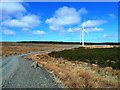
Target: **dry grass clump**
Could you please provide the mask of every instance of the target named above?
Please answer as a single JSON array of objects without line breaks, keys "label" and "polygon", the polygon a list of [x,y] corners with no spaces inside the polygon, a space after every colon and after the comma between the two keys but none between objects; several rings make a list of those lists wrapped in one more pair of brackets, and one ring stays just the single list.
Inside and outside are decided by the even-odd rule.
[{"label": "dry grass clump", "polygon": [[[37,60],[37,62],[41,64],[41,65],[47,69],[57,77],[62,83],[65,87],[74,88],[117,88],[118,86],[118,75],[120,75],[120,74],[119,70],[109,70],[109,68],[105,69],[107,68],[101,68],[96,65],[91,65],[87,63],[78,61],[69,61],[65,60],[62,58],[55,58],[49,57],[47,53],[43,54],[40,55],[36,54],[28,56],[26,57],[28,58],[32,58],[33,60]],[[113,73],[117,72],[116,73],[116,74]],[[107,75],[106,73],[107,71]]]}]

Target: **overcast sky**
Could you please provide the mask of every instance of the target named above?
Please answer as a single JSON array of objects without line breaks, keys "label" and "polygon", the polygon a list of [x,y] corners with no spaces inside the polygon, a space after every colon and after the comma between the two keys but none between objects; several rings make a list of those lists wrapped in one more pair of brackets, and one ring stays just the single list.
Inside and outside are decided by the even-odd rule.
[{"label": "overcast sky", "polygon": [[79,42],[81,39],[81,30],[77,29],[80,28],[83,22],[85,22],[85,28],[88,32],[90,34],[85,34],[85,41],[88,42],[117,42],[118,40],[118,3],[116,2],[97,2],[99,3],[92,2],[88,2],[84,3],[80,2],[74,2],[70,3],[60,2],[61,3],[55,2],[46,3],[40,2],[28,2],[30,3],[22,2],[17,2],[15,3],[4,3],[0,6],[0,10],[2,10],[2,18],[0,15],[0,19],[2,23],[2,30],[1,28],[2,34],[2,41],[52,41],[70,41]]}]

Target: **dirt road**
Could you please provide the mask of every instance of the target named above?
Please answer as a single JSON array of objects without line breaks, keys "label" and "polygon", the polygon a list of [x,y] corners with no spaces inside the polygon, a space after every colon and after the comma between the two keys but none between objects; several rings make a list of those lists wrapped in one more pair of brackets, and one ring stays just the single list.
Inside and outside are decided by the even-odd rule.
[{"label": "dirt road", "polygon": [[[0,66],[0,71],[2,68],[2,88],[59,88],[60,86],[54,79],[52,75],[48,73],[45,69],[41,67],[33,68],[31,67],[31,63],[34,61],[28,61],[28,60],[23,58],[22,56],[28,55],[28,54],[24,54],[22,55],[10,56],[6,58],[5,57],[2,61],[2,66]],[[44,51],[38,52],[41,53],[48,52],[48,50]],[[34,53],[29,53],[29,54],[33,54]]]}]

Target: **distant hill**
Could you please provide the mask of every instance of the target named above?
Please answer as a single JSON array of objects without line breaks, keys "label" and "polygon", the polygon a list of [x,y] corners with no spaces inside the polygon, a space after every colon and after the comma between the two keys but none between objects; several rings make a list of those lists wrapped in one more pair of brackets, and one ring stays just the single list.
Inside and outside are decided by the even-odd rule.
[{"label": "distant hill", "polygon": [[[65,42],[59,41],[61,42],[57,41],[21,41],[16,43],[35,43],[48,44],[82,44],[79,42]],[[105,42],[99,43],[89,42],[85,42],[85,45],[120,45],[120,43],[116,42]]]},{"label": "distant hill", "polygon": [[[55,41],[20,41],[16,42],[0,42],[1,43],[3,44],[0,44],[4,46],[5,45],[22,45],[24,42],[24,45],[29,43],[34,44],[82,44],[79,42],[69,42]],[[104,42],[100,43],[90,42],[85,42],[85,45],[120,45],[120,43],[116,42]]]}]

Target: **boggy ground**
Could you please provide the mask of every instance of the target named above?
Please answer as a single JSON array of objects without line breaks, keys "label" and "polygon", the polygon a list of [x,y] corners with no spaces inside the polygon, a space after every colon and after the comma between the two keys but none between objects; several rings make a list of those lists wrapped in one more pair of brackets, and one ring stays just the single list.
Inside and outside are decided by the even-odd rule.
[{"label": "boggy ground", "polygon": [[106,67],[104,68],[100,67],[95,64],[89,64],[84,62],[78,61],[69,61],[62,58],[54,58],[49,56],[48,53],[44,53],[46,54],[38,54],[30,55],[24,58],[31,58],[36,61],[42,66],[52,73],[58,78],[60,83],[62,83],[64,87],[73,88],[118,88],[119,84],[119,82],[118,84],[120,74],[120,70],[115,70],[110,67]]},{"label": "boggy ground", "polygon": [[46,50],[61,49],[66,47],[73,46],[73,45],[59,44],[42,44],[28,43],[10,43],[6,42],[8,43],[1,43],[3,44],[0,43],[1,44],[0,49],[1,50],[0,55],[4,57],[4,56],[8,56],[18,54],[23,54],[31,52],[35,52],[45,50]]}]

